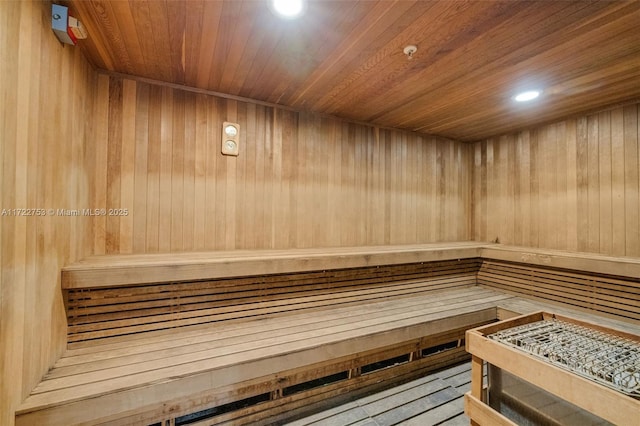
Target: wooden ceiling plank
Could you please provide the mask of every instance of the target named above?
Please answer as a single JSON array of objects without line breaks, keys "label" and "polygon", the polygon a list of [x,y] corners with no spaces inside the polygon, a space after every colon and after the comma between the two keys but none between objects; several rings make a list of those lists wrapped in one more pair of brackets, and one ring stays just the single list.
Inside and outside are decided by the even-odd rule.
[{"label": "wooden ceiling plank", "polygon": [[[421,1],[341,1],[309,0],[306,14],[298,20],[284,21],[276,17],[263,1],[247,0],[151,0],[69,0],[88,30],[90,38],[79,43],[89,59],[98,68],[236,96],[240,96],[293,108],[332,114],[343,118],[389,127],[404,128],[468,140],[545,120],[558,119],[577,110],[585,111],[640,96],[640,87],[632,84],[640,67],[640,34],[635,36],[640,15],[640,1],[592,2],[577,0],[557,2],[533,1],[452,2],[447,0]],[[514,109],[504,100],[527,81],[545,86],[553,96],[539,102],[542,111]],[[408,43],[418,44],[418,55],[408,62],[400,50]]]},{"label": "wooden ceiling plank", "polygon": [[[570,80],[564,78],[560,81],[549,80],[545,88],[547,99],[540,102],[549,102],[549,98],[556,102],[560,102],[560,99],[556,100],[552,97],[559,96],[567,97],[576,95],[582,92],[592,92],[589,96],[595,101],[600,101],[598,97],[601,87],[607,83],[615,83],[628,78],[640,78],[640,70],[637,59],[634,55],[630,55],[617,61],[617,65],[610,67],[604,72],[600,70],[575,76]],[[444,130],[448,127],[462,126],[466,123],[477,121],[483,124],[487,118],[487,112],[482,109],[466,113],[469,106],[465,106],[466,98],[460,96],[452,107],[461,112],[457,117],[453,118],[446,115],[446,111],[436,117],[431,115],[429,128],[437,130]],[[505,120],[514,115],[514,109],[516,114],[518,109],[527,114],[532,111],[532,107],[525,105],[518,107],[511,100],[508,95],[498,93],[495,100],[481,101],[485,103],[499,103],[504,106],[500,108]],[[564,102],[570,104],[574,102],[567,98]],[[545,111],[543,104],[536,108]],[[493,113],[494,118],[501,118],[497,114]],[[416,132],[424,129],[417,127]],[[568,91],[572,93],[562,93]],[[498,90],[499,86],[494,87]]]},{"label": "wooden ceiling plank", "polygon": [[[272,73],[270,79],[265,86],[270,88],[270,93],[265,97],[271,102],[282,104],[289,104],[287,100],[296,91],[305,86],[303,82],[310,74],[321,67],[321,62],[328,56],[336,52],[335,45],[342,39],[344,34],[351,30],[362,14],[358,9],[354,15],[352,11],[357,9],[355,2],[345,3],[345,7],[351,6],[351,9],[339,9],[328,11],[309,11],[311,18],[304,23],[300,24],[303,31],[290,28],[285,32],[286,42],[279,45],[285,49],[279,51],[282,55],[282,59],[278,63],[287,78],[283,78],[277,73]],[[332,31],[327,32],[324,23],[328,21],[332,23],[333,27]],[[323,34],[322,38],[315,36],[317,34]],[[303,37],[298,37],[298,32]]]},{"label": "wooden ceiling plank", "polygon": [[[544,86],[548,101],[550,96],[558,97],[564,90],[564,96],[570,96],[577,88],[573,86],[579,82],[585,71],[590,72],[586,77],[589,81],[594,82],[599,79],[608,79],[610,75],[617,74],[621,72],[640,72],[640,63],[637,56],[637,52],[640,47],[640,36],[636,30],[629,30],[621,35],[611,31],[606,24],[595,29],[602,37],[597,39],[597,43],[613,44],[618,41],[623,46],[630,46],[619,52],[613,48],[608,50],[608,55],[595,57],[591,55],[582,55],[576,59],[571,55],[566,54],[567,50],[565,44],[558,44],[554,49],[546,51],[540,56],[518,64],[517,68],[510,70],[502,70],[498,78],[489,81],[479,80],[478,85],[497,95],[485,100],[477,100],[488,104],[483,108],[478,108],[477,121],[484,122],[488,117],[488,112],[497,117],[491,108],[491,104],[495,104],[494,98],[498,97],[497,102],[503,105],[502,110],[510,111],[514,106],[509,98],[510,94],[499,93],[500,84],[508,80],[508,74],[528,73],[538,75],[539,83]],[[432,105],[429,111],[429,128],[437,131],[439,122],[447,122],[450,127],[457,126],[473,120],[472,116],[462,114],[456,118],[451,118],[445,109],[440,109],[440,115],[436,114],[436,108]],[[461,110],[468,101],[467,97],[462,94],[455,99],[449,98],[449,109]],[[589,39],[594,37],[592,32],[577,37],[579,42],[585,49],[589,50]],[[425,118],[414,111],[406,115],[407,119],[417,123]],[[590,62],[608,63],[606,70],[595,69],[595,65]],[[555,64],[551,67],[536,69],[536,63]],[[594,89],[593,97],[598,95],[596,86]],[[418,127],[413,130],[422,131],[423,127]],[[563,61],[570,62],[564,65]],[[549,75],[545,80],[544,75]],[[408,123],[409,128],[412,122]]]},{"label": "wooden ceiling plank", "polygon": [[250,43],[252,37],[246,37],[247,34],[252,34],[252,29],[256,19],[256,13],[252,13],[254,8],[262,6],[260,3],[241,2],[240,5],[240,10],[235,20],[232,32],[232,39],[230,51],[226,57],[226,61],[219,85],[219,90],[223,92],[231,92],[231,84],[238,69],[239,64],[245,54],[247,47]]},{"label": "wooden ceiling plank", "polygon": [[99,25],[99,21],[95,15],[95,6],[90,2],[80,2],[76,1],[71,3],[71,9],[76,12],[79,18],[91,36],[88,41],[83,41],[81,44],[91,61],[98,66],[103,66],[109,70],[115,70],[114,62],[114,55],[111,50],[110,42],[109,38],[104,36],[102,27]]},{"label": "wooden ceiling plank", "polygon": [[254,43],[248,43],[245,48],[229,86],[229,93],[250,93],[260,82],[250,76],[257,74],[256,70],[262,70],[264,64],[267,57],[267,52],[272,52],[281,33],[281,26],[277,25],[276,20],[268,16],[259,16],[256,20],[248,37]]},{"label": "wooden ceiling plank", "polygon": [[203,35],[203,25],[205,5],[204,2],[197,0],[188,0],[185,10],[186,11],[185,22],[185,46],[186,50],[185,55],[185,85],[197,86],[197,78],[199,65],[200,51]]},{"label": "wooden ceiling plank", "polygon": [[[417,16],[414,11],[409,11],[407,17],[413,21],[386,45],[381,47],[378,54],[361,64],[360,68],[343,80],[342,84],[325,95],[314,107],[325,112],[332,113],[344,108],[354,111],[368,105],[361,101],[366,98],[382,99],[391,87],[404,84],[406,77],[418,74],[424,65],[437,60],[438,52],[449,42],[462,38],[462,44],[466,44],[465,39],[474,37],[474,33],[480,29],[473,29],[460,37],[458,26],[494,26],[495,14],[504,15],[510,10],[517,10],[519,3],[477,2],[468,3],[456,2],[434,3],[436,6]],[[420,48],[414,59],[409,62],[401,49],[408,43],[416,43]],[[385,69],[384,73],[379,71]]]},{"label": "wooden ceiling plank", "polygon": [[118,32],[121,37],[122,48],[127,54],[132,70],[146,68],[146,64],[140,43],[140,39],[137,30],[137,25],[132,13],[133,2],[109,2],[111,9],[113,18],[118,27]]},{"label": "wooden ceiling plank", "polygon": [[[433,92],[424,94],[403,107],[397,108],[386,115],[372,121],[383,123],[389,121],[397,122],[402,127],[412,128],[412,118],[421,117],[421,111],[428,110],[428,115],[433,116],[439,110],[444,115],[450,115],[453,109],[446,104],[441,103],[439,107],[433,103],[425,105],[424,99],[445,99],[447,103],[453,98],[452,94],[457,92],[449,86],[443,85]],[[489,68],[481,68],[465,77],[476,82],[475,87],[481,88],[484,92],[491,94],[494,87],[489,87],[493,81],[499,86],[504,84],[514,72],[514,67],[508,68],[501,67],[502,63],[498,62]],[[543,65],[546,62],[535,56],[526,61],[519,61],[511,59],[511,55],[517,57],[522,53],[515,51],[505,58],[518,65],[524,70],[531,69],[531,62]],[[566,57],[566,48],[559,43],[554,43],[556,54]],[[485,105],[483,109],[481,106],[478,110],[492,111],[492,105]],[[541,42],[546,43],[552,42],[542,37]],[[589,33],[581,35],[586,39],[590,37]],[[532,50],[531,45],[520,50]],[[542,56],[548,53],[541,47]],[[468,96],[474,96],[475,93],[467,91]],[[474,102],[482,102],[481,96]],[[465,94],[458,91],[460,97]],[[600,32],[612,34],[605,30]],[[464,99],[464,103],[468,103],[468,99]],[[535,71],[529,74],[535,75]],[[574,40],[579,36],[575,35]]]},{"label": "wooden ceiling plank", "polygon": [[202,33],[200,37],[200,45],[197,66],[197,77],[194,86],[200,88],[208,88],[209,79],[212,72],[211,70],[214,65],[213,56],[215,51],[222,12],[223,2],[215,1],[204,2],[204,8],[202,18]]},{"label": "wooden ceiling plank", "polygon": [[84,9],[80,9],[74,4],[70,4],[69,6],[72,15],[80,20],[88,31],[92,36],[82,41],[79,45],[85,56],[94,67],[102,69],[107,69],[108,67],[107,63],[103,58],[106,54],[107,56],[105,44],[99,45],[102,41],[98,30],[94,25],[92,20],[88,18],[88,11]]},{"label": "wooden ceiling plank", "polygon": [[[515,119],[512,113],[505,113],[497,117],[497,120],[502,121],[501,126],[503,133],[508,133],[525,130],[531,127],[538,127],[544,125],[550,124],[558,120],[557,116],[552,113],[542,111],[537,114],[522,114]],[[471,142],[486,139],[493,134],[494,128],[479,120],[476,120],[470,125],[452,131],[453,137],[459,140]],[[567,102],[563,102],[560,106],[566,113],[563,117],[567,119],[596,113],[603,111],[602,107],[598,107],[586,110],[583,105],[591,100],[591,96],[587,94],[578,96],[575,101]],[[637,85],[637,77],[626,79],[623,83],[615,82],[615,93],[622,97]],[[604,110],[608,110],[615,106],[621,106],[635,104],[640,102],[640,98],[636,97],[614,104],[609,104]]]},{"label": "wooden ceiling plank", "polygon": [[253,31],[249,37],[255,42],[246,47],[245,54],[241,59],[241,64],[244,66],[236,71],[232,85],[235,89],[234,93],[237,93],[248,98],[253,93],[267,84],[263,77],[267,71],[269,61],[273,56],[279,40],[282,35],[283,28],[276,20],[271,17],[266,16],[261,19],[259,23],[253,27]]},{"label": "wooden ceiling plank", "polygon": [[326,59],[320,65],[305,81],[300,92],[295,95],[290,101],[292,105],[304,105],[312,102],[304,102],[317,86],[316,92],[324,93],[328,85],[326,80],[335,81],[335,69],[345,63],[353,63],[355,57],[361,56],[356,53],[365,50],[367,46],[371,44],[371,40],[383,35],[392,22],[400,18],[412,4],[404,2],[377,2],[374,6],[369,8],[367,14],[358,19],[357,24],[343,41],[335,47],[333,54]]},{"label": "wooden ceiling plank", "polygon": [[186,8],[189,2],[183,1],[167,1],[166,5],[168,18],[169,18],[168,31],[169,44],[168,49],[170,53],[171,61],[171,80],[179,84],[185,84],[186,80],[186,26]]},{"label": "wooden ceiling plank", "polygon": [[[253,90],[244,93],[249,97],[254,98],[267,99],[275,93],[274,86],[279,84],[284,80],[292,84],[296,79],[295,73],[302,72],[296,68],[296,63],[301,58],[310,58],[306,53],[312,45],[316,45],[325,42],[324,38],[318,37],[318,33],[325,34],[328,28],[322,28],[322,23],[335,22],[334,18],[340,16],[348,20],[357,21],[361,15],[353,13],[364,10],[359,2],[338,2],[333,9],[323,9],[321,3],[310,4],[308,10],[300,20],[294,21],[286,21],[272,15],[270,17],[278,28],[277,38],[273,41],[269,55],[263,58],[263,65],[258,73],[251,77],[260,83],[253,85]],[[332,24],[331,31],[335,35],[339,29]],[[318,63],[323,59],[315,58]],[[315,28],[316,32],[308,31]]]},{"label": "wooden ceiling plank", "polygon": [[[402,96],[402,86],[394,93],[388,93],[384,105],[372,104],[372,110],[378,112],[365,118],[377,122],[383,122],[395,119],[397,115],[401,115],[408,110],[412,111],[424,104],[422,98],[428,95],[430,99],[448,99],[452,94],[462,89],[462,93],[467,93],[472,86],[478,87],[477,78],[485,76],[492,76],[494,72],[501,70],[509,63],[517,64],[537,51],[544,51],[549,41],[543,38],[552,30],[565,28],[571,21],[573,14],[567,11],[576,8],[580,11],[586,7],[578,3],[554,2],[553,13],[564,17],[552,23],[548,23],[548,10],[541,9],[537,3],[525,2],[531,8],[524,8],[517,14],[495,26],[491,31],[480,35],[465,47],[454,52],[431,66],[427,73],[432,77],[430,86],[426,88],[417,84],[425,76],[418,74],[405,82],[424,89],[416,90],[412,96]],[[512,29],[525,20],[528,22],[528,31],[509,37],[503,36],[512,32]],[[458,62],[465,62],[458,66]]]},{"label": "wooden ceiling plank", "polygon": [[[351,93],[344,107],[356,115],[368,115],[373,120],[384,111],[395,109],[393,94],[402,93],[406,96],[406,101],[410,101],[412,94],[417,97],[421,91],[426,90],[430,87],[439,87],[443,84],[442,80],[456,82],[463,81],[465,73],[461,72],[456,78],[448,77],[459,67],[467,67],[474,64],[476,55],[470,56],[468,52],[475,52],[468,46],[468,42],[464,38],[470,38],[470,42],[475,41],[480,33],[479,29],[469,29],[470,36],[463,37],[458,34],[458,22],[464,25],[473,22],[477,25],[483,25],[483,21],[473,16],[483,11],[491,16],[494,11],[494,3],[478,2],[473,5],[478,9],[462,9],[466,13],[462,16],[452,16],[448,13],[449,21],[443,19],[444,25],[435,29],[435,34],[444,31],[451,34],[452,40],[463,38],[462,42],[453,40],[457,47],[447,52],[446,44],[429,50],[437,52],[434,57],[422,57],[418,55],[414,60],[423,67],[416,67],[417,71],[398,79],[396,84],[388,83],[385,90],[375,85],[376,80],[381,77],[371,76],[364,80],[364,85],[359,92]],[[501,10],[495,14],[504,15],[510,11],[509,15],[517,14],[524,4],[510,3],[515,9]],[[427,32],[424,36],[424,44],[429,45],[429,40],[435,37]],[[363,111],[363,106],[371,106],[375,104],[376,108],[367,108],[370,112]],[[445,51],[444,55],[437,53],[442,47]],[[490,19],[489,26],[496,25]],[[399,105],[403,104],[403,100],[398,100]],[[363,97],[367,99],[366,103],[362,102]],[[466,60],[469,64],[463,64]],[[445,36],[444,40],[449,40]],[[365,89],[370,89],[369,93]]]},{"label": "wooden ceiling plank", "polygon": [[149,65],[153,68],[157,68],[158,74],[160,74],[160,79],[164,81],[171,81],[172,58],[168,48],[170,44],[168,32],[170,23],[167,14],[166,1],[150,0],[144,0],[147,4],[149,13],[150,23],[152,30],[150,35],[153,42],[153,50],[152,57],[157,58],[157,62]]},{"label": "wooden ceiling plank", "polygon": [[103,32],[104,36],[108,38],[110,49],[113,55],[114,62],[114,66],[118,69],[128,73],[132,73],[134,69],[133,64],[129,56],[123,35],[121,31],[118,19],[115,15],[113,9],[114,3],[101,0],[90,0],[93,6],[94,16],[99,21],[99,27]]},{"label": "wooden ceiling plank", "polygon": [[233,49],[233,34],[242,4],[241,0],[233,2],[223,2],[220,18],[218,24],[216,41],[215,46],[212,52],[213,56],[213,62],[210,71],[208,83],[209,87],[214,87],[219,88],[222,77],[228,65],[228,58]]},{"label": "wooden ceiling plank", "polygon": [[[299,58],[291,58],[292,65],[287,66],[299,68],[291,77],[289,84],[284,84],[280,81],[277,88],[270,94],[270,98],[279,103],[290,104],[293,97],[301,90],[305,90],[306,82],[310,76],[322,68],[322,63],[338,51],[337,47],[345,37],[371,8],[371,2],[367,3],[365,7],[357,2],[344,2],[344,8],[333,10],[328,10],[317,7],[310,12],[312,18],[307,21],[303,30],[309,34],[322,34],[322,38],[308,36],[300,44],[308,48],[302,49],[295,55]],[[326,31],[325,22],[332,22],[332,31]],[[394,20],[387,13],[387,19]],[[306,96],[303,102],[309,104]]]},{"label": "wooden ceiling plank", "polygon": [[153,34],[154,28],[151,19],[148,6],[146,1],[131,1],[129,4],[132,19],[135,24],[138,43],[141,51],[140,54],[143,62],[140,66],[139,74],[150,78],[161,79],[160,67],[154,65],[160,63],[160,59],[156,54],[153,39]]}]

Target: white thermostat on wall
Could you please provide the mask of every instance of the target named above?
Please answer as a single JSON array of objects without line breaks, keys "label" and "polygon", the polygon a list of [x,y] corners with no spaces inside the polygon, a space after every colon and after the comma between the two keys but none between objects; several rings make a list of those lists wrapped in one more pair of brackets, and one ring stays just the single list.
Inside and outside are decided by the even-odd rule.
[{"label": "white thermostat on wall", "polygon": [[238,156],[239,152],[239,140],[240,126],[236,123],[224,122],[222,128],[222,142],[221,151],[223,155]]}]

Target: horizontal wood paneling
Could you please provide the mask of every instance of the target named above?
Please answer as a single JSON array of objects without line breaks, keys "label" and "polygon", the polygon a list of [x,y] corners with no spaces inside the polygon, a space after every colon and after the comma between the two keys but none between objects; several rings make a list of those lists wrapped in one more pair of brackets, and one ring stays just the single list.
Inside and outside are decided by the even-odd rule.
[{"label": "horizontal wood paneling", "polygon": [[[5,210],[0,219],[0,425],[13,425],[15,406],[23,400],[61,353],[66,342],[66,321],[60,286],[60,267],[85,255],[89,252],[89,218],[60,216],[47,210],[84,208],[89,206],[90,176],[84,166],[86,156],[92,149],[90,133],[92,103],[96,74],[78,49],[60,45],[50,29],[50,2],[30,1],[1,1],[0,8],[0,208]],[[21,212],[29,216],[15,216],[11,209],[41,209]]]},{"label": "horizontal wood paneling", "polygon": [[[308,113],[298,113],[100,74],[98,83],[95,152],[95,185],[92,192],[94,208],[127,209],[127,216],[96,216],[93,230],[94,254],[173,252],[178,251],[378,245],[468,240],[469,234],[469,210],[470,146],[444,139],[360,125]],[[225,121],[240,123],[240,154],[237,158],[220,154],[221,124]]]},{"label": "horizontal wood paneling", "polygon": [[640,186],[639,123],[640,105],[636,104],[490,139],[474,144],[473,195],[473,235],[478,242],[498,239],[501,243],[522,246],[598,253],[610,255],[640,257]]},{"label": "horizontal wood paneling", "polygon": [[580,271],[559,269],[543,266],[537,266],[524,263],[517,263],[489,260],[483,260],[477,279],[478,283],[509,294],[514,294],[569,305],[580,309],[602,313],[634,322],[640,321],[640,278],[588,273]]}]

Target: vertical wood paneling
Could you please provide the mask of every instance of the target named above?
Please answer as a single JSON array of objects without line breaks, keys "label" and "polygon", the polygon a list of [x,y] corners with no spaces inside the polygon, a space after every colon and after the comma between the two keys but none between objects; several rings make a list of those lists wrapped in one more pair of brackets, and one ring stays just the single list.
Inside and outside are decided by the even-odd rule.
[{"label": "vertical wood paneling", "polygon": [[[136,144],[129,141],[135,141],[136,133],[136,106],[137,100],[135,84],[130,81],[123,81],[123,118],[121,156],[121,168],[120,172],[121,176],[120,201],[120,205],[127,205],[134,209],[134,182],[135,154]],[[133,214],[123,215],[120,221],[119,238],[123,253],[131,253],[133,249],[132,233],[133,227]]]},{"label": "vertical wood paneling", "polygon": [[[195,95],[195,120],[194,127],[195,131],[194,172],[194,216],[193,233],[194,237],[193,246],[193,250],[202,250],[205,246],[205,236],[207,233],[207,222],[205,218],[207,211],[207,197],[206,188],[207,182],[206,167],[207,161],[196,161],[199,159],[207,158],[206,154],[207,150],[207,126],[206,115],[207,107],[204,95]],[[144,251],[143,246],[138,251]]]},{"label": "vertical wood paneling", "polygon": [[612,240],[611,253],[615,255],[624,255],[626,242],[625,229],[625,207],[624,203],[625,187],[624,137],[624,122],[623,109],[619,108],[611,112],[611,120],[610,124],[611,130],[611,204]]},{"label": "vertical wood paneling", "polygon": [[[473,183],[473,236],[478,241],[491,241],[498,237],[501,243],[575,251],[583,251],[620,256],[640,257],[640,179],[638,171],[640,164],[638,144],[639,134],[638,118],[640,107],[636,104],[552,124],[475,143],[475,152],[473,178],[480,180]],[[512,199],[515,204],[515,210],[503,203]],[[509,180],[515,180],[515,190],[512,195]],[[504,173],[505,166],[511,171]],[[487,155],[482,154],[487,146]],[[515,234],[511,229],[515,223]],[[506,184],[509,191],[503,191]],[[515,142],[515,150],[510,147]]]},{"label": "vertical wood paneling", "polygon": [[[160,148],[159,155],[159,178],[158,217],[159,221],[158,228],[153,231],[158,235],[158,247],[160,251],[167,252],[171,251],[172,235],[171,220],[174,213],[172,206],[172,189],[173,141],[174,95],[175,91],[163,86],[160,104],[160,137],[159,144]],[[126,207],[119,205],[111,205],[107,204],[107,208],[115,208]],[[108,251],[108,253],[119,252],[115,247],[112,251]],[[109,127],[118,124],[109,123]],[[179,179],[183,179],[180,174]]]},{"label": "vertical wood paneling", "polygon": [[611,130],[611,112],[604,112],[597,115],[598,125],[598,162],[599,198],[598,202],[599,208],[600,223],[599,250],[605,253],[613,253],[612,246],[612,157]]},{"label": "vertical wood paneling", "polygon": [[185,130],[184,153],[184,181],[183,186],[184,190],[183,203],[183,250],[193,250],[195,242],[194,228],[195,214],[195,173],[196,137],[195,133],[196,127],[196,109],[195,94],[191,93],[185,93],[187,99],[185,103]]},{"label": "vertical wood paneling", "polygon": [[[99,111],[93,109],[97,81],[95,73],[78,49],[62,46],[50,31],[50,3],[36,1],[0,2],[0,142],[0,210],[4,210],[0,222],[0,425],[13,425],[16,405],[23,400],[61,353],[65,345],[66,323],[60,287],[60,267],[93,251],[90,245],[99,240],[103,251],[106,247],[104,239],[95,238],[89,217],[68,216],[58,211],[90,208],[98,174],[87,167],[101,151],[96,150],[93,131],[106,131],[107,127],[90,127],[93,113],[104,114],[103,125],[107,124],[108,98]],[[108,96],[109,84],[104,84],[103,96]],[[107,194],[106,183],[100,191],[101,197]],[[16,215],[13,209],[26,209]],[[106,175],[106,156],[102,164]]]},{"label": "vertical wood paneling", "polygon": [[640,257],[640,239],[634,239],[632,236],[640,233],[640,176],[639,172],[640,166],[639,144],[640,136],[640,122],[639,118],[640,114],[640,109],[636,106],[625,107],[623,113],[623,128],[625,167],[625,193],[624,197],[625,205],[625,250],[627,255],[632,256]]},{"label": "vertical wood paneling", "polygon": [[[93,121],[95,140],[95,164],[106,165],[108,156],[108,144],[97,142],[108,140],[109,106],[109,78],[103,74],[98,77],[98,88],[94,108]],[[107,167],[100,167],[95,170],[93,181],[94,185],[92,189],[92,206],[103,206],[107,205]],[[94,241],[93,254],[104,254],[106,247],[106,215],[103,215],[94,217],[92,230]]]},{"label": "vertical wood paneling", "polygon": [[[539,242],[539,237],[540,215],[541,211],[540,206],[540,187],[541,163],[539,146],[540,134],[538,131],[532,131],[530,137],[530,159],[531,163],[530,172],[530,190],[531,220],[529,245],[538,246]],[[492,210],[491,215],[499,221],[501,217]],[[491,197],[487,192],[487,198]]]},{"label": "vertical wood paneling", "polygon": [[[468,192],[472,149],[462,143],[403,132],[369,127],[307,113],[297,113],[127,80],[101,77],[97,100],[108,113],[98,114],[97,129],[108,128],[105,139],[95,140],[98,145],[107,145],[107,162],[96,161],[96,182],[106,175],[104,187],[108,194],[103,207],[109,209],[128,209],[131,216],[108,216],[105,243],[98,232],[95,237],[96,252],[119,253],[142,253],[199,250],[375,245],[464,240],[470,239]],[[220,152],[221,125],[223,121],[239,122],[241,129],[239,157],[222,156]]]},{"label": "vertical wood paneling", "polygon": [[[144,125],[139,127],[141,132],[146,132],[146,136],[138,133],[135,137],[146,139],[147,145],[147,174],[146,209],[146,221],[135,218],[142,213],[142,209],[134,211],[134,224],[146,223],[145,229],[136,230],[136,237],[133,244],[141,251],[148,247],[155,251],[159,250],[159,227],[160,205],[160,174],[161,145],[160,141],[161,131],[161,108],[151,108],[150,105],[160,105],[162,100],[162,88],[153,85],[149,88],[149,98],[146,105],[144,99],[140,99],[141,103],[137,108],[148,110],[148,126],[145,131]],[[135,241],[146,234],[146,244],[141,245]],[[141,174],[145,172],[138,159],[135,166]],[[96,173],[103,173],[99,168],[100,163],[96,163]],[[142,197],[142,192],[136,192],[135,198]],[[100,145],[106,145],[102,139]],[[99,103],[102,98],[98,98]],[[96,120],[101,119],[97,116]]]},{"label": "vertical wood paneling", "polygon": [[589,252],[600,252],[600,246],[600,181],[599,142],[598,138],[599,132],[599,124],[598,115],[587,117],[588,134],[587,135],[588,146],[587,150],[588,188],[588,227],[584,230],[588,236],[588,243],[587,247]]},{"label": "vertical wood paneling", "polygon": [[132,253],[142,249],[146,246],[147,238],[147,231],[146,227],[147,213],[148,168],[149,142],[149,87],[145,86],[135,88],[136,89],[135,140],[134,181],[132,213],[130,213],[133,223],[129,222],[133,228],[130,229],[136,229],[138,237],[134,239],[131,234],[132,248]]},{"label": "vertical wood paneling", "polygon": [[[578,203],[578,182],[577,125],[576,120],[567,120],[565,129],[566,147],[565,153],[567,161],[566,166],[566,179],[567,183],[566,194],[567,213],[566,220],[567,227],[566,238],[566,249],[572,251],[578,251],[578,218],[582,216],[582,212],[579,212]],[[560,164],[558,169],[559,173],[563,173],[562,164]],[[562,145],[562,139],[558,142]]]},{"label": "vertical wood paneling", "polygon": [[576,142],[577,146],[576,156],[577,174],[577,208],[578,212],[577,229],[577,247],[578,251],[588,251],[588,228],[589,224],[588,207],[588,184],[589,180],[588,175],[588,139],[587,135],[588,127],[588,122],[587,117],[582,117],[577,120],[577,138]]},{"label": "vertical wood paneling", "polygon": [[174,97],[174,107],[172,118],[171,147],[172,151],[171,156],[170,187],[171,185],[170,206],[171,211],[170,240],[170,251],[183,251],[184,221],[184,184],[185,134],[185,109],[184,92],[176,91]]},{"label": "vertical wood paneling", "polygon": [[[123,112],[124,108],[123,101],[123,81],[111,78],[109,84],[109,101],[108,116],[109,124],[108,128],[107,161],[107,170],[106,205],[113,206],[117,206],[122,205],[120,197],[121,193],[122,167],[123,157],[122,158],[123,136],[122,132],[123,126]],[[111,215],[106,215],[106,245],[105,252],[109,253],[113,251],[116,247],[120,247],[120,228],[121,220],[117,216]]]}]

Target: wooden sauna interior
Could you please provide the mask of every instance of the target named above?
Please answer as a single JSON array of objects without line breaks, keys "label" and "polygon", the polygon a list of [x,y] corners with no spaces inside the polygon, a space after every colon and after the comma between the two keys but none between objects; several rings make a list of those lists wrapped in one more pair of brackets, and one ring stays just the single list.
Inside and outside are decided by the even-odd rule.
[{"label": "wooden sauna interior", "polygon": [[[507,262],[527,262],[536,252],[541,265],[561,251],[568,259],[561,268],[615,277],[627,290],[605,314],[638,329],[640,306],[640,1],[593,2],[587,1],[308,1],[303,15],[295,21],[277,18],[264,0],[190,1],[63,1],[85,25],[90,37],[74,46],[61,44],[50,29],[51,1],[0,1],[0,265],[0,425],[14,426],[17,411],[77,336],[66,307],[72,287],[109,286],[109,274],[85,280],[70,269],[66,285],[61,271],[87,258],[146,259],[154,254],[171,261],[150,267],[148,273],[173,273],[172,259],[189,259],[189,253],[291,253],[328,256],[318,270],[386,265],[385,261],[350,263],[330,258],[349,248],[447,247],[492,245],[492,256]],[[222,122],[240,124],[240,154],[236,157],[220,154]],[[490,279],[492,265],[484,263],[474,283],[515,294],[526,293]],[[513,101],[516,92],[541,89],[541,97],[525,105]],[[256,262],[256,274],[299,272],[292,266],[276,271]],[[105,209],[114,215],[74,215],[83,209]],[[44,214],[17,215],[14,209],[44,209]],[[499,254],[501,246],[520,247],[518,254]],[[552,301],[562,300],[565,287],[558,283]],[[410,59],[402,51],[407,44],[418,48]],[[481,251],[460,258],[482,259]]]}]

